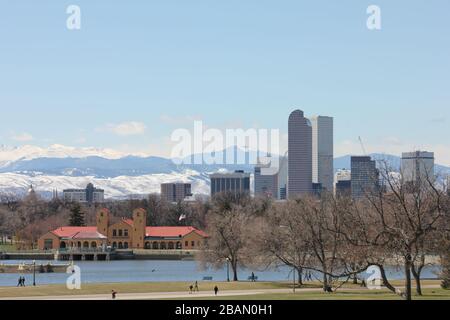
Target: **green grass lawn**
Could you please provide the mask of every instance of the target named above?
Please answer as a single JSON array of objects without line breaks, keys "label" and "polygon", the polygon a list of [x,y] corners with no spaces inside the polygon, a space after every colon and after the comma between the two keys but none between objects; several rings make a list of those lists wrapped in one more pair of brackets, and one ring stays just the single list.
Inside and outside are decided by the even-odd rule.
[{"label": "green grass lawn", "polygon": [[[0,287],[0,297],[20,297],[43,296],[78,295],[103,294],[111,292],[111,290],[115,290],[121,293],[140,293],[163,292],[188,292],[189,287],[193,282],[143,282],[141,283],[123,283],[89,284],[82,284],[81,290],[68,290],[65,285],[46,285],[34,287],[26,287],[22,288],[12,287]],[[199,282],[199,291],[211,292],[216,285],[222,290],[248,290],[271,289],[279,289],[288,288],[290,284],[279,282],[258,282],[254,283],[248,282]]]},{"label": "green grass lawn", "polygon": [[[76,295],[109,294],[111,290],[115,290],[120,293],[142,293],[165,292],[188,292],[191,282],[144,282],[140,283],[117,283],[95,284],[82,284],[82,290],[68,290],[65,285],[46,285],[34,287],[16,288],[18,287],[0,287],[0,298],[11,297],[55,296]],[[328,300],[397,300],[401,298],[393,294],[386,290],[363,290],[358,285],[346,284],[345,287],[331,294],[320,291],[289,293],[280,293],[252,294],[241,296],[222,296],[207,298],[197,298],[200,299],[241,300]],[[292,289],[292,283],[281,282],[199,282],[199,288],[201,292],[211,292],[216,285],[220,288],[220,292],[231,290],[253,290],[276,289]],[[450,290],[444,290],[439,288],[433,289],[425,288],[423,297],[413,297],[419,299],[450,299]],[[302,289],[314,289],[321,288],[320,282],[314,282],[302,287]],[[438,285],[439,281],[428,281],[423,281],[423,286]],[[401,281],[393,281],[394,285],[401,286]]]},{"label": "green grass lawn", "polygon": [[[350,291],[343,289],[335,293],[313,292],[282,293],[259,294],[234,296],[220,296],[215,297],[197,298],[193,298],[193,300],[271,300],[401,300],[401,297],[385,290],[369,291],[370,290]],[[425,289],[423,292],[423,296],[414,296],[412,300],[450,300],[450,290],[436,289]],[[183,300],[181,299],[172,299],[175,300]]]}]

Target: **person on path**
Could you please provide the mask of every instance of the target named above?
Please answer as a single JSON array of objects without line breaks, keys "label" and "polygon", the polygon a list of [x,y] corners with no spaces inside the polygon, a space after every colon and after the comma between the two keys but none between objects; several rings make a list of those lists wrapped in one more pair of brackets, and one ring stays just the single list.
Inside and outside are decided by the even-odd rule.
[{"label": "person on path", "polygon": [[197,282],[196,280],[194,287],[194,291],[199,292],[198,280]]},{"label": "person on path", "polygon": [[219,288],[218,290],[217,284],[214,288],[215,297],[216,296],[218,295]]}]

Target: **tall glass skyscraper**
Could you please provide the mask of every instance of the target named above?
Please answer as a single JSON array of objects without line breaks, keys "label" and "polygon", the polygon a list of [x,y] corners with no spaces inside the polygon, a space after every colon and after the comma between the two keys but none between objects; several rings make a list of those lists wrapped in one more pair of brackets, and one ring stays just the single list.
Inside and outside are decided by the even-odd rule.
[{"label": "tall glass skyscraper", "polygon": [[333,157],[334,146],[333,135],[333,117],[317,116],[312,118],[311,117],[312,131],[312,182],[320,185],[329,192],[333,192],[333,182],[334,178]]},{"label": "tall glass skyscraper", "polygon": [[351,156],[351,190],[352,198],[357,199],[363,198],[369,193],[375,191],[379,188],[379,173],[376,167],[376,162],[368,156]]},{"label": "tall glass skyscraper", "polygon": [[288,130],[288,148],[289,152],[288,163],[288,199],[294,199],[300,196],[312,193],[312,128],[310,120],[304,117],[304,112],[300,110],[293,111],[289,117]]}]

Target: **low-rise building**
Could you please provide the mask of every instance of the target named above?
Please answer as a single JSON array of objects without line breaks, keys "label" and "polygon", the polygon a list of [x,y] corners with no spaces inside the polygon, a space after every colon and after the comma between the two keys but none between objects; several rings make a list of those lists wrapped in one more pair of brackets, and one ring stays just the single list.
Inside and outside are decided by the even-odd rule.
[{"label": "low-rise building", "polygon": [[184,200],[188,197],[192,196],[191,185],[190,183],[164,183],[162,184],[161,185],[161,199],[165,200],[165,201],[173,203],[174,202],[179,202]]},{"label": "low-rise building", "polygon": [[64,201],[70,202],[91,203],[100,203],[104,202],[104,190],[100,189],[94,187],[90,182],[85,189],[67,189],[63,190],[63,197]]},{"label": "low-rise building", "polygon": [[149,249],[170,250],[174,249],[187,250],[200,249],[208,236],[202,231],[190,226],[160,226],[154,227],[146,226],[146,211],[142,209],[134,210],[132,219],[124,219],[112,224],[109,223],[109,211],[106,209],[102,209],[97,212],[97,226],[75,227],[62,227],[48,232],[39,238],[38,243],[38,249],[43,250],[68,249],[72,248],[77,249],[93,249],[111,247],[115,249]]},{"label": "low-rise building", "polygon": [[236,194],[241,193],[250,192],[250,173],[246,173],[241,170],[237,170],[232,173],[215,173],[210,175],[211,183],[211,196],[215,196],[213,195],[224,192],[231,192]]}]

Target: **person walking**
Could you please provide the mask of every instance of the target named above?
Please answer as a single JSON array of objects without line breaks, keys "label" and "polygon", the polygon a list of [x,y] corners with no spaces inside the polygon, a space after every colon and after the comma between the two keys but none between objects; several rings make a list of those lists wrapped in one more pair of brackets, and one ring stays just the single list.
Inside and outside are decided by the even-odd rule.
[{"label": "person walking", "polygon": [[23,286],[22,285],[22,278],[21,275],[18,279],[18,282],[17,287]]},{"label": "person walking", "polygon": [[117,292],[114,290],[111,291],[112,299],[115,300],[117,296]]},{"label": "person walking", "polygon": [[218,295],[219,288],[218,290],[217,284],[214,288],[215,297],[216,296]]},{"label": "person walking", "polygon": [[196,280],[194,287],[194,291],[199,292],[198,280],[197,282]]},{"label": "person walking", "polygon": [[193,285],[190,285],[189,288],[189,294],[192,294],[193,292]]}]

